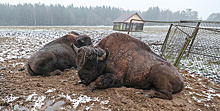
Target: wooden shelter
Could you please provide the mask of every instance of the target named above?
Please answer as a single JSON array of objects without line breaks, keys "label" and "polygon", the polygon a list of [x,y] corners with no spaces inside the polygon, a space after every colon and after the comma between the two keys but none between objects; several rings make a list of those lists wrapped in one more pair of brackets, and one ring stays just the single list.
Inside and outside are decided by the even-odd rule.
[{"label": "wooden shelter", "polygon": [[[124,31],[128,31],[130,22],[131,19],[144,20],[136,13],[126,13],[128,14],[124,14],[112,22],[114,23],[113,27],[113,30]],[[144,22],[142,21],[132,21],[131,27],[130,31],[134,32],[138,32],[143,30]]]}]

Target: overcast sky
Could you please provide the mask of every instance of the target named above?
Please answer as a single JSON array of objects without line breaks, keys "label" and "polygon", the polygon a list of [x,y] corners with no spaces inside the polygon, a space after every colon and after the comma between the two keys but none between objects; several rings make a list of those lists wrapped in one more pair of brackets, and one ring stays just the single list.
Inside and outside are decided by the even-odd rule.
[{"label": "overcast sky", "polygon": [[103,6],[103,5],[107,6],[111,6],[118,7],[122,8],[126,10],[129,9],[129,10],[146,11],[149,7],[153,7],[157,6],[161,9],[169,9],[173,11],[180,11],[190,8],[194,11],[198,11],[199,15],[198,17],[204,19],[202,20],[207,19],[208,16],[212,13],[220,13],[220,0],[0,0],[0,3],[6,3],[15,4],[22,3],[20,4],[27,3],[43,3],[47,5],[52,4],[59,4],[67,6],[68,5],[72,4],[76,7],[83,6]]}]

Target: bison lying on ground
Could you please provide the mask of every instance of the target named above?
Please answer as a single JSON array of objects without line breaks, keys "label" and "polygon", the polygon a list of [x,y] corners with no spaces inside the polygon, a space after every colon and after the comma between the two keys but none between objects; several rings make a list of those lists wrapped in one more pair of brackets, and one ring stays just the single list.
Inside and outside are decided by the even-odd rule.
[{"label": "bison lying on ground", "polygon": [[67,69],[72,67],[76,68],[77,66],[75,61],[76,59],[76,54],[72,48],[71,45],[72,43],[76,45],[78,47],[92,45],[91,38],[85,35],[80,35],[75,32],[71,32],[71,33],[55,40],[47,44],[43,47],[40,49],[30,57],[27,63],[27,68],[28,72],[31,76],[42,75],[44,76],[55,75],[61,74],[64,69]]},{"label": "bison lying on ground", "polygon": [[184,87],[184,83],[182,78],[179,74],[175,67],[158,55],[153,52],[149,47],[149,46],[142,42],[134,38],[133,38],[126,34],[114,33],[104,38],[99,42],[95,48],[86,46],[78,48],[73,45],[74,48],[77,53],[78,74],[80,78],[82,83],[89,87],[87,88],[91,90],[98,88],[102,88],[119,87],[123,86],[143,89],[146,90],[146,96],[151,97],[156,97],[166,99],[172,99],[172,93],[176,93],[182,91]]}]

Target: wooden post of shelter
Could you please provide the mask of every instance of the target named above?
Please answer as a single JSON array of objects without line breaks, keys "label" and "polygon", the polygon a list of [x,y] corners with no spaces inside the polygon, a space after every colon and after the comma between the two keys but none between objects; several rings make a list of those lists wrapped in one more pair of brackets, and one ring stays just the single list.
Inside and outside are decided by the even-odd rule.
[{"label": "wooden post of shelter", "polygon": [[131,19],[129,24],[128,33],[129,34],[131,28],[132,20],[134,19]]}]

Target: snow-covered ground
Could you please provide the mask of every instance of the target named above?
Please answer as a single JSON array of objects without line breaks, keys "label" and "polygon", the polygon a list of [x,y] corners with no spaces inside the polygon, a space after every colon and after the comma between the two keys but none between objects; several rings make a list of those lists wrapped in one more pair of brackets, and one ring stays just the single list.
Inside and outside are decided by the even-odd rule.
[{"label": "snow-covered ground", "polygon": [[[73,26],[75,27],[66,26],[48,27],[44,26],[34,27],[28,26],[13,27],[7,26],[9,27],[0,27],[0,37],[10,37],[11,39],[15,39],[16,42],[13,42],[8,45],[0,44],[1,49],[0,50],[1,55],[0,58],[0,62],[4,62],[5,59],[20,58],[29,58],[31,54],[39,49],[44,45],[49,42],[63,36],[73,30],[81,34],[85,34],[91,37],[94,44],[95,45],[104,37],[112,33],[118,31],[113,31],[111,26]],[[195,55],[191,55],[187,58],[181,60],[180,68],[184,68],[191,72],[195,72],[202,75],[202,76],[206,76],[219,83],[220,74],[219,59],[211,60],[208,58],[203,59],[204,56]],[[146,43],[150,46],[152,50],[158,54],[161,54],[160,50],[168,30],[169,26],[145,26],[143,32],[130,32],[130,35]],[[198,53],[206,54],[207,53],[212,53],[212,55],[219,57],[220,54],[220,49],[215,46],[220,46],[220,37],[218,36],[213,39],[210,39],[211,37],[213,38],[213,34],[208,34],[211,32],[200,32],[194,43],[195,44],[192,51]],[[205,66],[204,61],[211,62],[219,64],[211,67],[207,62]],[[27,47],[23,44],[29,45],[35,43],[33,44],[36,44],[29,47]],[[174,62],[174,59],[167,59],[171,62]],[[177,56],[178,52],[174,55]],[[176,50],[174,48],[170,50]],[[123,33],[128,33],[126,32],[120,32]]]},{"label": "snow-covered ground", "polygon": [[[4,42],[0,42],[0,69],[9,68],[7,67],[25,66],[25,61],[15,62],[14,59],[20,59],[24,58],[27,59],[36,51],[49,42],[65,35],[72,31],[76,31],[80,34],[85,34],[91,37],[94,44],[95,45],[104,37],[114,32],[118,32],[112,30],[112,27],[108,26],[85,26],[63,27],[28,27],[25,26],[21,27],[0,27],[0,37]],[[55,109],[59,106],[59,110],[64,110],[66,109],[61,107],[65,102],[59,99],[64,98],[72,103],[72,108],[76,108],[80,103],[86,103],[90,102],[92,104],[83,106],[87,111],[92,107],[94,102],[95,102],[101,106],[104,111],[109,107],[105,105],[109,103],[110,98],[91,97],[81,94],[74,94],[76,93],[71,94],[65,93],[66,94],[61,93],[55,98],[52,97],[48,98],[47,94],[49,94],[57,91],[59,89],[53,88],[44,91],[45,95],[40,95],[35,92],[22,98],[26,98],[26,102],[30,102],[28,101],[34,102],[34,106],[30,109],[33,110],[46,109],[50,110]],[[158,54],[160,54],[160,50],[168,29],[168,26],[148,26],[150,27],[145,27],[143,32],[131,32],[130,35],[144,42],[150,46],[152,50]],[[185,68],[191,73],[195,72],[196,73],[201,74],[201,76],[206,76],[214,81],[220,81],[219,64],[213,70],[206,66],[201,67],[196,64],[201,64],[200,57],[195,58],[194,56],[190,58],[181,60],[181,64],[180,68]],[[203,95],[193,92],[189,92],[184,95],[194,95],[192,98],[196,101],[201,102],[206,101],[210,101],[215,96],[220,97],[220,94],[214,95],[216,94],[211,95],[209,94],[215,93],[209,86],[208,91],[203,91]],[[8,95],[3,98],[2,102],[3,101],[9,103],[21,98],[20,96]],[[30,110],[25,107],[21,107],[21,105],[15,105],[13,110]],[[204,96],[208,99],[205,100],[201,99],[197,99],[197,96]],[[191,89],[193,87],[187,83],[185,88]],[[213,71],[217,71],[216,74],[208,74]],[[201,70],[201,68],[205,68],[205,71]],[[0,75],[0,79],[2,77],[5,75]],[[46,98],[48,99],[51,101],[46,101]],[[0,106],[0,110],[4,107]],[[128,33],[126,32],[120,32],[123,33]],[[206,46],[211,46],[209,45],[203,45]],[[4,63],[7,62],[7,64]]]},{"label": "snow-covered ground", "polygon": [[[15,43],[13,42],[8,45],[1,44],[0,54],[1,52],[0,62],[4,62],[5,59],[18,58],[29,58],[31,54],[39,49],[44,45],[49,42],[63,36],[73,30],[81,34],[85,34],[91,37],[94,44],[95,45],[104,37],[112,33],[118,31],[113,31],[111,26],[76,26],[72,27],[68,26],[47,27],[45,26],[33,27],[29,26],[29,27],[25,26],[13,27],[7,26],[9,27],[0,27],[0,37],[11,37],[11,39],[15,39]],[[204,76],[204,75],[213,80],[217,82],[220,82],[218,79],[220,78],[220,65],[217,65],[210,67],[210,65],[204,65],[203,61],[214,62],[218,62],[219,58],[214,59],[216,60],[209,60],[209,57],[207,60],[203,60],[203,56],[197,56],[192,55],[187,58],[181,60],[180,68],[184,68],[191,72],[195,72]],[[168,30],[169,26],[145,26],[143,32],[130,32],[130,35],[146,43],[150,46],[152,50],[158,54],[161,54],[160,50]],[[216,46],[220,45],[220,37],[213,39],[209,38],[214,36],[209,32],[201,33],[201,32],[197,34],[199,36],[198,40],[194,42],[195,46],[193,51],[197,53],[213,53],[212,55],[219,57],[220,54],[220,49],[216,48]],[[26,47],[24,44],[28,45],[34,43],[32,42],[36,43],[30,47]],[[170,62],[174,62],[174,59],[168,59]],[[208,49],[213,46],[213,49]],[[203,42],[205,41],[211,41],[209,42]],[[170,50],[176,50],[174,48]],[[120,32],[123,33],[128,33],[126,32]]]}]

